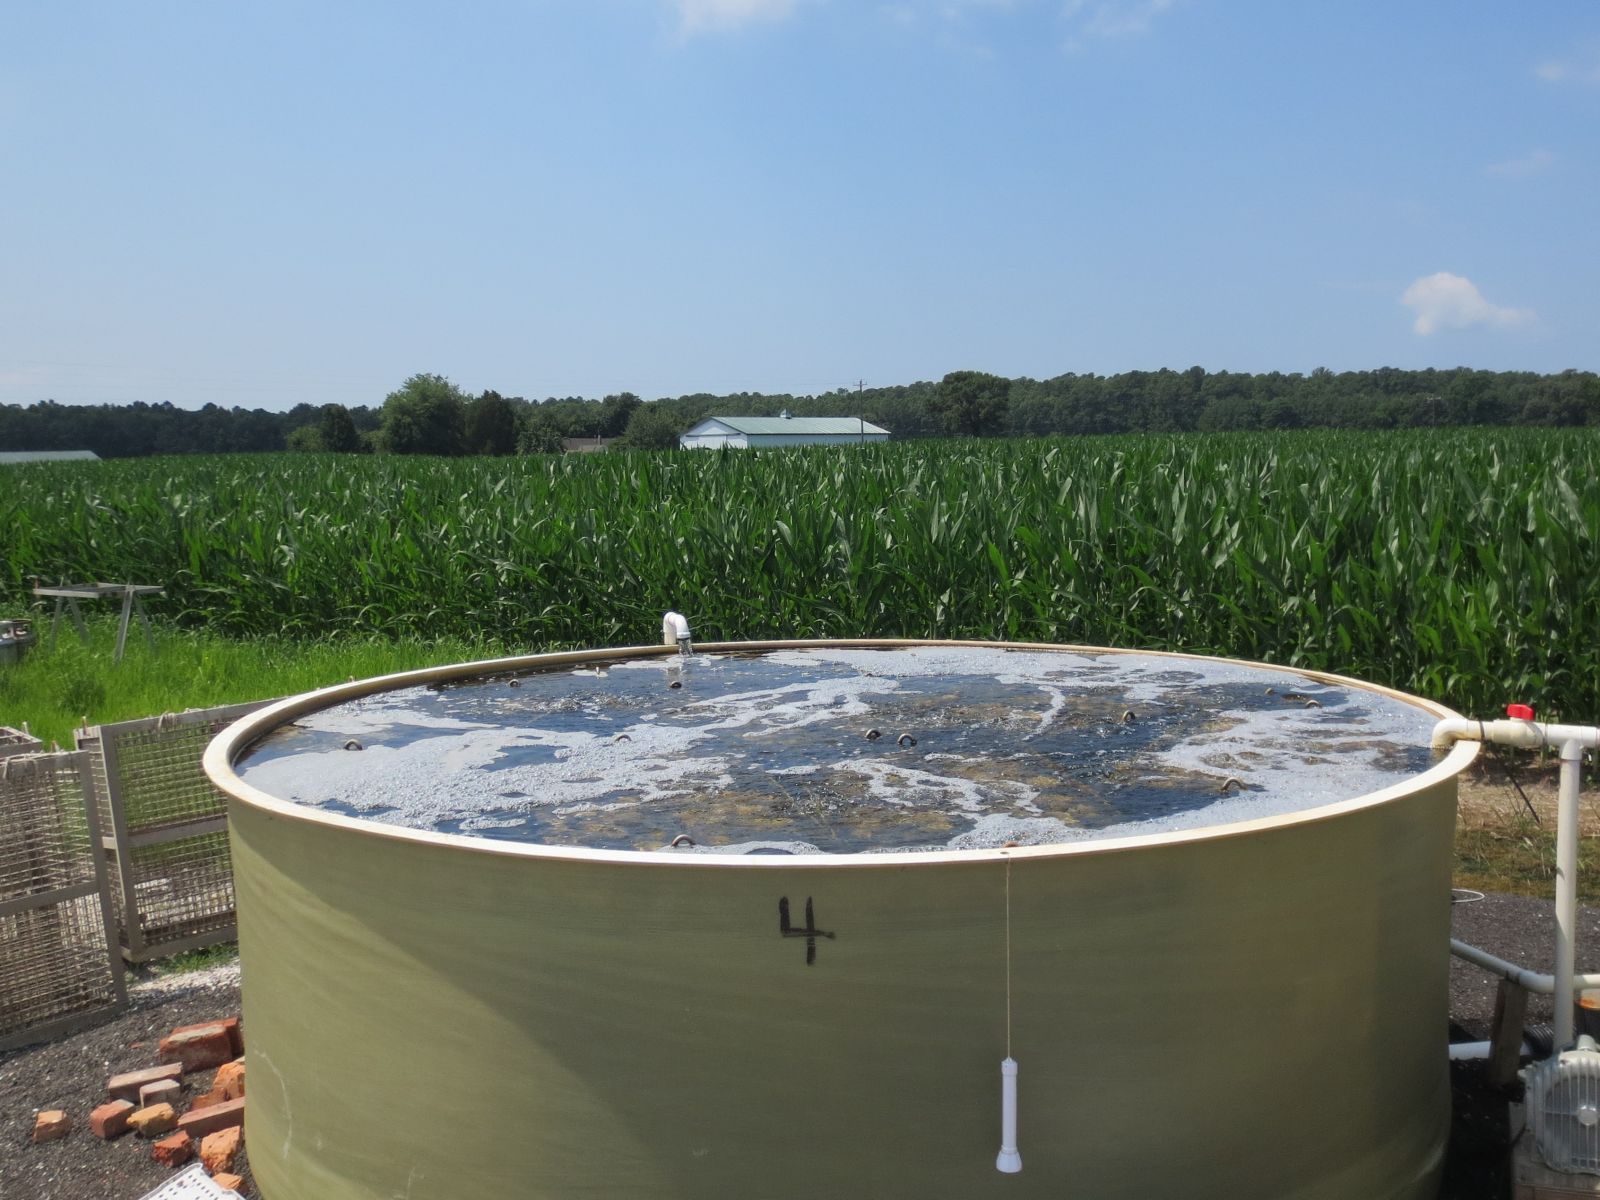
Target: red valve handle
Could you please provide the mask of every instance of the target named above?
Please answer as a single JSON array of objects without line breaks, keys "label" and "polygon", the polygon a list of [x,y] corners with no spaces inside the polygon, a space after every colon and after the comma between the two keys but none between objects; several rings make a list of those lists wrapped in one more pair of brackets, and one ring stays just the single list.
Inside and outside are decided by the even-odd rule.
[{"label": "red valve handle", "polygon": [[1531,706],[1524,704],[1509,704],[1506,708],[1506,713],[1509,718],[1530,721],[1534,720],[1535,714],[1534,710]]}]

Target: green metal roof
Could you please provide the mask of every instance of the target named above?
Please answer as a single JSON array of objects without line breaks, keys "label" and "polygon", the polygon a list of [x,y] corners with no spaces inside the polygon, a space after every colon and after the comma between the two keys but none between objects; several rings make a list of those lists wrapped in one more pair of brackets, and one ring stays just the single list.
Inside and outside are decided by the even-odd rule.
[{"label": "green metal roof", "polygon": [[747,435],[852,435],[869,434],[886,435],[888,431],[871,423],[852,417],[737,417],[717,416],[709,418]]}]

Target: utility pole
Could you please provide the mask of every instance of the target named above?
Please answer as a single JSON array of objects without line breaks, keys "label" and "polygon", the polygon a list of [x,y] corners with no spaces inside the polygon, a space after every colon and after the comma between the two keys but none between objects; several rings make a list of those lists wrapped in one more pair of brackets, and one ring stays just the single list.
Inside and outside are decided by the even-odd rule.
[{"label": "utility pole", "polygon": [[857,385],[858,403],[859,445],[864,445],[864,417],[860,405],[860,399],[864,386],[864,380],[858,378]]}]

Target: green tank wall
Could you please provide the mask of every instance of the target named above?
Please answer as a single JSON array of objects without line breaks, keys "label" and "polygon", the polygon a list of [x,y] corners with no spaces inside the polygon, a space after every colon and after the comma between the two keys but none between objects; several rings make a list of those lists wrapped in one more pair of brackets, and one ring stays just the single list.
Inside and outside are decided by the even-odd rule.
[{"label": "green tank wall", "polygon": [[[230,792],[249,1064],[247,1135],[251,1166],[266,1200],[458,1200],[462,1197],[1140,1197],[1371,1200],[1432,1197],[1448,1131],[1447,980],[1454,776],[1476,753],[1468,744],[1410,786],[1305,814],[1213,829],[1062,847],[846,858],[698,857],[563,850],[401,830],[285,804],[252,791],[226,768],[249,729],[215,743],[207,767]],[[1011,1052],[1019,1063],[1020,1175],[999,1174],[1000,1063],[1007,1041],[1006,885],[1010,873]],[[817,935],[802,933],[809,903]]]}]

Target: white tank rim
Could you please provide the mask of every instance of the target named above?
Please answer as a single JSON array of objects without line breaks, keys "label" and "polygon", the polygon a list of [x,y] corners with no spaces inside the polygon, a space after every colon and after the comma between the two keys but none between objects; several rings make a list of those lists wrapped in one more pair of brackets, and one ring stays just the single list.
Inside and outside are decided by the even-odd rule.
[{"label": "white tank rim", "polygon": [[[1375,792],[1285,814],[1157,833],[1005,848],[919,850],[877,854],[723,855],[555,846],[396,826],[287,801],[247,784],[232,765],[261,737],[300,715],[375,693],[437,682],[620,659],[678,655],[677,646],[648,645],[547,653],[459,663],[355,680],[283,699],[250,714],[224,729],[208,744],[201,762],[210,781],[232,800],[277,817],[376,837],[473,853],[550,862],[695,870],[885,870],[1071,858],[1211,842],[1329,821],[1422,792],[1454,778],[1475,760],[1482,746],[1476,741],[1458,741],[1444,758],[1425,771]],[[1379,695],[1413,705],[1441,720],[1462,715],[1437,702],[1348,676],[1252,660],[1135,648],[1053,643],[947,639],[811,639],[702,643],[698,653],[754,653],[793,649],[881,649],[952,647],[1093,654],[1130,654],[1258,668]]]}]

